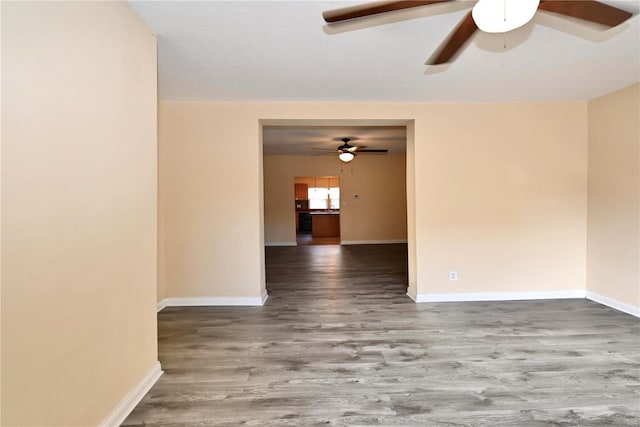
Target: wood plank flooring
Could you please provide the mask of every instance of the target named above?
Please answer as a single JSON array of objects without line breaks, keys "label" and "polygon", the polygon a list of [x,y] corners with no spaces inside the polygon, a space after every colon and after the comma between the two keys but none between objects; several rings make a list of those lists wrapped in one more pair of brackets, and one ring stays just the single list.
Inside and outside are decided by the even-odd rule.
[{"label": "wood plank flooring", "polygon": [[265,307],[209,307],[165,308],[159,315],[159,357],[165,373],[125,422],[126,426],[518,426],[640,426],[640,320],[586,300],[415,304],[405,296],[406,272],[406,245],[378,245],[374,246],[309,246],[266,249],[267,279],[271,293]]},{"label": "wood plank flooring", "polygon": [[297,245],[339,245],[341,240],[339,236],[335,237],[320,237],[314,236],[310,233],[297,233],[296,240]]}]

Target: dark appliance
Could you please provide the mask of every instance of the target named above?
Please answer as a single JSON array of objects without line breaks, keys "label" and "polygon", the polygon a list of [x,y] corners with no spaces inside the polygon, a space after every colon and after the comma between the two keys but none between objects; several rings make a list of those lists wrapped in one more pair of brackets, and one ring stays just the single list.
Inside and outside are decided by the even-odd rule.
[{"label": "dark appliance", "polygon": [[302,232],[311,232],[312,230],[312,219],[310,213],[306,212],[300,212],[299,214],[298,212],[299,218],[299,231]]}]

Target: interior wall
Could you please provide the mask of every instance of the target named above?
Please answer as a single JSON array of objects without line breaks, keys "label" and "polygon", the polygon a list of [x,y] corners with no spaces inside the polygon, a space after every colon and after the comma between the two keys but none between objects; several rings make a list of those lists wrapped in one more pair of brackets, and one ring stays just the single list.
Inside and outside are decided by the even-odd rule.
[{"label": "interior wall", "polygon": [[156,297],[156,123],[156,38],[123,3],[115,2],[2,2],[2,307],[2,426],[87,426],[100,424],[149,373],[157,370]]},{"label": "interior wall", "polygon": [[[1,132],[2,127],[1,102],[0,104],[0,225],[2,222],[2,196],[1,198],[2,188],[2,139]],[[2,264],[0,261],[0,332],[2,329],[2,321],[1,310],[2,302],[1,298],[2,292]],[[2,370],[0,369],[0,426],[2,423]],[[2,67],[1,65],[2,59],[0,54],[0,95],[2,92]],[[0,333],[0,367],[2,366],[2,334]],[[0,3],[0,25],[2,21],[2,7]],[[2,31],[0,31],[0,48],[2,45]],[[0,260],[2,259],[2,246],[0,243]],[[0,242],[2,241],[2,229],[0,226]]]},{"label": "interior wall", "polygon": [[158,140],[161,159],[159,165],[161,235],[164,242],[164,252],[158,257],[165,262],[162,268],[167,298],[261,298],[265,295],[263,258],[264,248],[262,241],[262,171],[261,129],[257,118],[253,119],[242,114],[243,104],[234,105],[188,102],[163,102],[163,113],[160,117],[163,137]]},{"label": "interior wall", "polygon": [[406,159],[407,214],[407,232],[408,272],[408,283],[407,294],[413,296],[417,295],[417,274],[416,227],[416,205],[415,207],[416,200],[415,189],[416,185],[415,180],[415,126],[413,121],[407,122]]},{"label": "interior wall", "polygon": [[591,101],[588,105],[589,127],[588,232],[588,255],[587,290],[621,303],[640,309],[640,125],[640,83]]},{"label": "interior wall", "polygon": [[[157,302],[159,303],[168,297],[166,268],[167,264],[166,255],[166,240],[165,236],[166,226],[166,215],[168,211],[166,207],[166,191],[160,191],[160,188],[164,189],[169,188],[172,184],[166,173],[158,173],[158,209],[157,213],[158,217],[157,237],[158,241],[157,256]],[[158,133],[157,156],[158,170],[167,170],[167,164],[170,160],[169,155],[166,151],[168,146],[166,142],[166,129],[167,121],[165,118],[165,102],[159,101],[157,106],[158,112]]]},{"label": "interior wall", "polygon": [[[414,131],[411,147],[409,196],[408,222],[415,231],[415,272],[410,279],[409,290],[417,295],[450,293],[584,291],[586,258],[587,115],[585,102],[488,104],[223,103],[166,102],[167,164],[160,172],[170,184],[160,190],[166,201],[166,265],[168,293],[173,296],[259,296],[264,283],[262,227],[261,122],[271,124],[292,120],[312,123],[320,119],[334,123],[365,124],[381,119],[412,124]],[[456,282],[448,281],[448,271],[457,271],[460,278]],[[223,154],[233,142],[233,160]]]},{"label": "interior wall", "polygon": [[[551,292],[584,291],[586,267],[587,116],[585,102],[571,103],[537,103],[474,105],[447,104],[431,109],[429,117],[415,122],[416,201],[416,216],[418,243],[419,293],[427,294],[538,292],[547,295]],[[458,272],[458,281],[449,280],[448,272]]]},{"label": "interior wall", "polygon": [[341,240],[347,242],[407,241],[406,217],[406,159],[404,154],[388,154],[386,155],[361,155],[349,164],[345,164],[333,156],[310,157],[312,156],[270,155],[264,156],[265,229],[265,244],[296,244],[294,199],[294,178],[306,176],[338,176],[340,180],[341,204],[340,208]]}]

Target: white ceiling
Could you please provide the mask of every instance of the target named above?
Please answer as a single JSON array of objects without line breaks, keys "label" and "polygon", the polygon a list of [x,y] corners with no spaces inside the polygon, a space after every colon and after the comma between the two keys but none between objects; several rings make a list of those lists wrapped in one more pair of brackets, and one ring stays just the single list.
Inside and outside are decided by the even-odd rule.
[{"label": "white ceiling", "polygon": [[[390,154],[406,153],[406,127],[402,126],[264,126],[263,131],[263,154],[276,155],[337,155],[336,149],[344,143],[339,139],[347,137],[354,139],[349,144],[356,146],[366,146],[366,149],[388,149]],[[359,155],[384,155],[375,153],[355,153]]]},{"label": "white ceiling", "polygon": [[637,14],[620,27],[607,31],[579,21],[541,12],[525,27],[505,35],[477,33],[457,60],[447,67],[427,67],[424,62],[470,8],[472,3],[457,1],[396,12],[358,22],[328,27],[321,18],[322,11],[359,3],[338,1],[129,1],[132,8],[158,36],[160,98],[174,100],[224,101],[306,101],[465,102],[580,100],[590,99],[637,82],[640,78],[640,0],[608,1],[604,2]]},{"label": "white ceiling", "polygon": [[[445,102],[560,101],[590,99],[637,82],[640,78],[640,0],[604,1],[637,14],[620,27],[607,31],[600,27],[539,11],[532,22],[520,29],[504,35],[477,33],[456,60],[448,66],[428,67],[423,63],[469,10],[474,2],[458,1],[391,13],[354,22],[327,26],[321,12],[363,2],[323,1],[129,1],[133,9],[158,37],[159,89],[161,99],[193,101],[311,101]],[[273,126],[263,129],[264,154],[312,155],[321,152],[313,148],[335,149],[342,143],[334,138],[348,136],[360,138],[354,143],[372,148],[388,148],[391,153],[405,152],[405,127],[351,127],[325,126]]]}]

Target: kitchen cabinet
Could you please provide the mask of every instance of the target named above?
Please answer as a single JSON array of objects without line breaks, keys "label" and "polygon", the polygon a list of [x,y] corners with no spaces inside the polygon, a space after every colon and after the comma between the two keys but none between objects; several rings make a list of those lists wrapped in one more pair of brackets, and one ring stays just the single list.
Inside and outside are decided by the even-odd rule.
[{"label": "kitchen cabinet", "polygon": [[340,217],[339,213],[333,212],[313,212],[309,215],[312,217],[312,237],[340,237]]},{"label": "kitchen cabinet", "polygon": [[294,184],[295,190],[295,199],[298,200],[308,200],[308,184],[300,183],[296,183]]}]

